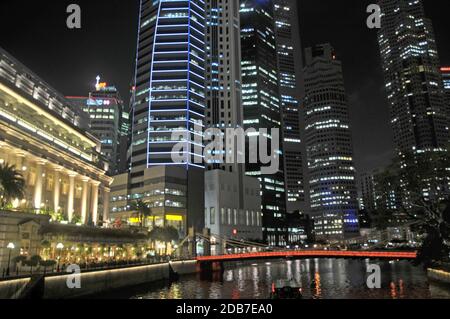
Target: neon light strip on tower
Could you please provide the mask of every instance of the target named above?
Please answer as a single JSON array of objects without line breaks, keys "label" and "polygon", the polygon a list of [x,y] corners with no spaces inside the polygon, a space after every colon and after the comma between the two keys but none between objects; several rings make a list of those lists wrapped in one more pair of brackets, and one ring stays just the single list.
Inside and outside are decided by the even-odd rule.
[{"label": "neon light strip on tower", "polygon": [[[204,57],[205,51],[204,32],[199,31],[205,29],[204,2],[200,0],[161,0],[153,5],[158,5],[155,29],[153,41],[153,49],[151,55],[148,103],[147,142],[147,167],[157,165],[167,165],[172,164],[171,156],[163,156],[172,154],[170,146],[163,143],[173,132],[184,134],[186,146],[193,145],[192,136],[203,136],[203,132],[194,132],[194,124],[204,128],[203,123],[205,104],[205,96]],[[202,157],[203,145],[201,145],[201,155],[198,149],[191,152],[186,152],[186,160],[187,166],[203,166],[193,165],[192,158]],[[185,123],[183,127],[178,126],[171,128],[171,123],[178,122],[180,117],[184,118]],[[152,120],[162,113],[165,113],[164,120]],[[163,86],[167,83],[171,83],[169,88]]]}]

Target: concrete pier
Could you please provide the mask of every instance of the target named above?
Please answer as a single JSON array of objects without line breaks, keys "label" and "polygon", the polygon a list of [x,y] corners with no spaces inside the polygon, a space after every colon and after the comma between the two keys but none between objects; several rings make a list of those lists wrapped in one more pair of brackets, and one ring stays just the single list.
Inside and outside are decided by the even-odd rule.
[{"label": "concrete pier", "polygon": [[[171,271],[168,263],[161,263],[161,264],[134,266],[130,267],[106,270],[101,270],[89,272],[83,272],[80,276],[81,288],[69,288],[67,283],[74,275],[66,274],[50,275],[45,278],[45,287],[43,299],[65,299],[86,296],[131,286],[163,280],[169,280]],[[25,278],[5,281],[0,281],[0,299],[6,299],[17,298],[17,292],[24,288],[30,280],[30,277]],[[170,265],[174,272],[180,275],[192,274],[197,272],[197,263],[195,260],[170,262]]]}]

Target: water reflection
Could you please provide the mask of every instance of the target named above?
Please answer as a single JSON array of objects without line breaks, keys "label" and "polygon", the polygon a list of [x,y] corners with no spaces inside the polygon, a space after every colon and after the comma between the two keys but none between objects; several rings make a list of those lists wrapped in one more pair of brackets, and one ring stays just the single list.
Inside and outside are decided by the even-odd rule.
[{"label": "water reflection", "polygon": [[401,261],[393,263],[378,261],[370,261],[370,263],[377,263],[381,269],[382,289],[368,289],[366,282],[368,274],[366,271],[369,260],[321,259],[313,259],[311,260],[283,260],[254,263],[238,263],[226,264],[226,268],[223,274],[219,272],[208,278],[195,275],[182,277],[180,281],[169,286],[162,284],[157,285],[153,284],[141,286],[132,290],[120,291],[115,297],[121,298],[168,299],[263,299],[269,298],[272,283],[279,279],[294,279],[302,285],[304,297],[308,299],[373,298],[391,298],[395,299],[412,298],[430,298],[430,289],[426,275],[422,268],[412,266],[408,261]]},{"label": "water reflection", "polygon": [[313,280],[314,289],[314,293],[313,297],[316,299],[319,299],[321,296],[321,280],[319,272],[316,272],[314,276],[314,282]]}]

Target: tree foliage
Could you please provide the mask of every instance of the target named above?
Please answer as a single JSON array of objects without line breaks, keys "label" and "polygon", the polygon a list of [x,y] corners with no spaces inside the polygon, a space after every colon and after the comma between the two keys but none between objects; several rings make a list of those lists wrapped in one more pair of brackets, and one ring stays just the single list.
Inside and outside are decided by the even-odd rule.
[{"label": "tree foliage", "polygon": [[422,247],[419,252],[419,261],[428,264],[437,261],[448,259],[448,254],[450,242],[450,202],[449,198],[450,168],[450,152],[446,150],[419,152],[400,155],[386,170],[376,176],[376,192],[378,196],[378,204],[380,208],[378,214],[382,222],[391,217],[393,213],[386,204],[391,200],[395,200],[395,212],[407,215],[411,221],[416,222],[418,230],[425,235]]},{"label": "tree foliage", "polygon": [[155,241],[159,241],[167,243],[170,242],[179,240],[179,234],[177,229],[171,226],[166,226],[168,227],[156,227],[152,229],[149,234],[149,238]]},{"label": "tree foliage", "polygon": [[0,165],[0,190],[1,200],[0,202],[1,208],[5,208],[11,201],[17,198],[22,200],[24,197],[25,182],[20,172],[16,170],[14,166],[4,163]]},{"label": "tree foliage", "polygon": [[[148,204],[143,201],[144,200],[139,199],[137,200],[131,204],[131,209],[135,211],[140,222],[140,227],[145,227],[145,221],[148,217],[152,216],[152,211]],[[153,221],[153,228],[154,226],[154,219]]]}]

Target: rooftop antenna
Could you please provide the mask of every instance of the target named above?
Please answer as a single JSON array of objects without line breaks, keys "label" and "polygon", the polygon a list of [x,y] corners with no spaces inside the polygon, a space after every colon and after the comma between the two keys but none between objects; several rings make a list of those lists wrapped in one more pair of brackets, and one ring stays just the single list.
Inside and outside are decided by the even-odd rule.
[{"label": "rooftop antenna", "polygon": [[97,81],[95,86],[97,91],[101,90],[100,89],[100,81],[101,77],[99,75],[96,77],[96,81]]}]

